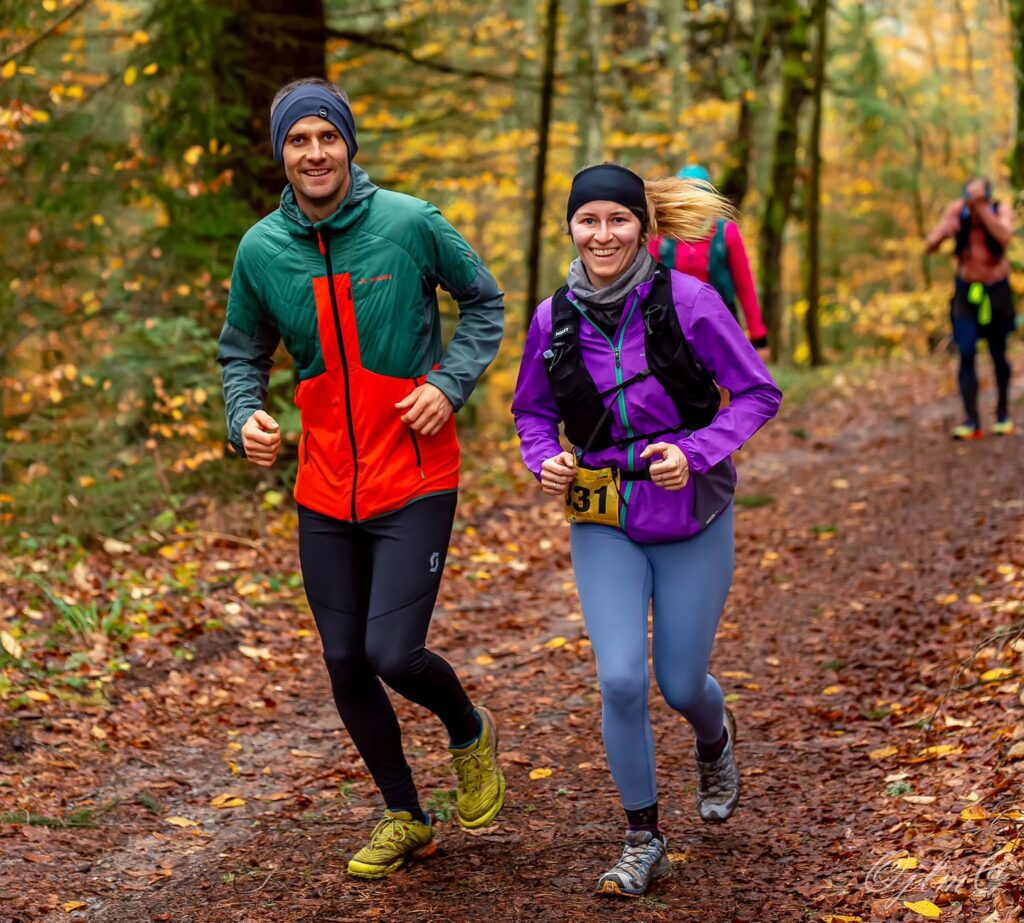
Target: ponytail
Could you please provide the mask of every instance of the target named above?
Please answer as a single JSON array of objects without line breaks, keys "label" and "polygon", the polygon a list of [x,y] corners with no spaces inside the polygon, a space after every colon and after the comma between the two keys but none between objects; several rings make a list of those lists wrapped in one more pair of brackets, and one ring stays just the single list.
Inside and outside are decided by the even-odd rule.
[{"label": "ponytail", "polygon": [[735,209],[729,201],[715,190],[711,184],[703,180],[671,177],[644,181],[649,215],[647,233],[651,236],[668,237],[684,241],[697,241],[706,238],[719,220],[735,220],[737,216]]}]

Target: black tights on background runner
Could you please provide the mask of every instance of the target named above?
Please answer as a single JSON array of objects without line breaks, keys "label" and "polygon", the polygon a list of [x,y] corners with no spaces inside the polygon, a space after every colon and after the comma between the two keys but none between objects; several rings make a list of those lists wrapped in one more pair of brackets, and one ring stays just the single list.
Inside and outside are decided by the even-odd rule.
[{"label": "black tights on background runner", "polygon": [[1011,368],[1006,354],[1008,337],[1014,330],[1015,311],[1012,291],[1007,279],[985,287],[991,306],[991,315],[986,323],[981,323],[977,315],[977,308],[967,302],[968,283],[958,278],[952,306],[953,335],[960,355],[958,382],[968,424],[981,428],[978,407],[978,394],[979,386],[976,368],[977,344],[979,339],[986,340],[993,364],[997,396],[996,421],[1003,421],[1009,418],[1009,391],[1011,376]]},{"label": "black tights on background runner", "polygon": [[343,522],[299,506],[300,561],[306,592],[320,635],[338,712],[391,811],[418,809],[418,796],[402,746],[398,721],[381,680],[407,699],[430,710],[442,720],[454,744],[469,741],[479,734],[479,722],[471,703],[453,669],[445,660],[424,647],[444,567],[458,494],[452,492],[420,499],[393,513],[359,523]]}]

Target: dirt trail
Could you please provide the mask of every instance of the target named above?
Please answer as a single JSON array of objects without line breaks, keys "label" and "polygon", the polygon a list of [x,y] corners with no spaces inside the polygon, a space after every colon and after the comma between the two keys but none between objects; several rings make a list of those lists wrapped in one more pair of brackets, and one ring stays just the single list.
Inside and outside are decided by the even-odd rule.
[{"label": "dirt trail", "polygon": [[[1024,566],[1021,436],[956,446],[945,436],[956,406],[948,395],[948,367],[935,365],[887,370],[862,385],[792,408],[738,456],[741,478],[736,577],[712,664],[737,713],[744,798],[733,820],[717,828],[696,820],[691,732],[656,696],[653,705],[663,815],[675,873],[638,901],[612,904],[590,896],[593,881],[617,852],[622,827],[600,740],[600,703],[558,514],[515,469],[505,491],[465,502],[462,513],[471,528],[457,534],[431,645],[449,655],[474,695],[499,716],[510,793],[498,826],[473,836],[441,820],[438,857],[374,885],[347,880],[343,864],[371,828],[379,805],[333,710],[309,615],[292,608],[248,613],[271,655],[254,663],[230,647],[189,668],[161,675],[121,701],[122,712],[152,726],[146,743],[68,758],[59,726],[34,732],[34,759],[66,760],[65,805],[112,805],[92,829],[6,828],[0,874],[0,920],[183,921],[198,923],[289,921],[669,921],[780,923],[844,914],[868,919],[921,920],[901,904],[919,893],[876,866],[897,850],[934,852],[953,875],[974,874],[996,833],[955,839],[958,810],[993,791],[1014,799],[1013,773],[998,735],[971,737],[963,754],[913,764],[909,757],[939,740],[917,724],[923,703],[937,703],[951,682],[960,650],[985,634],[957,606],[937,599],[993,590],[999,563]],[[409,754],[423,796],[444,815],[452,785],[439,724],[424,712],[400,706]],[[1011,689],[987,695],[973,721],[1013,724]],[[993,908],[981,900],[944,906],[942,920],[983,921]],[[39,915],[31,894],[86,902],[80,910]],[[220,811],[209,803],[222,792],[242,796],[245,805]],[[295,569],[294,553],[282,537],[274,557],[282,568]],[[893,793],[898,783],[933,802],[912,803]],[[966,715],[963,697],[945,702],[942,715]],[[876,755],[889,746],[909,758],[898,763]],[[156,798],[159,814],[139,806],[140,792]],[[180,816],[199,825],[176,828],[165,817]]]}]

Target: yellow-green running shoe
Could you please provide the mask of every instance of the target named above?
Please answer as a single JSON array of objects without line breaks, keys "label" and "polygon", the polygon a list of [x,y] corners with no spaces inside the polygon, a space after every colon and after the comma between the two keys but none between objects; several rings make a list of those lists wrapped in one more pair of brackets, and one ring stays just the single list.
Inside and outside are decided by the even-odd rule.
[{"label": "yellow-green running shoe", "polygon": [[958,426],[952,430],[951,435],[954,440],[973,440],[983,438],[984,433],[979,426],[970,423],[966,423]]},{"label": "yellow-green running shoe", "polygon": [[369,843],[358,851],[349,862],[348,874],[353,877],[369,879],[383,878],[400,868],[407,860],[424,859],[435,853],[437,846],[433,839],[432,826],[414,820],[408,811],[393,812],[386,809],[383,817],[372,832]]},{"label": "yellow-green running shoe", "polygon": [[480,737],[466,748],[450,748],[457,777],[457,811],[460,824],[466,829],[474,829],[486,826],[493,822],[503,805],[506,787],[505,779],[497,761],[498,733],[494,719],[488,709],[479,706],[476,710],[481,722],[482,728]]},{"label": "yellow-green running shoe", "polygon": [[1012,420],[1009,419],[994,422],[991,428],[992,434],[998,436],[1013,434],[1015,428]]}]

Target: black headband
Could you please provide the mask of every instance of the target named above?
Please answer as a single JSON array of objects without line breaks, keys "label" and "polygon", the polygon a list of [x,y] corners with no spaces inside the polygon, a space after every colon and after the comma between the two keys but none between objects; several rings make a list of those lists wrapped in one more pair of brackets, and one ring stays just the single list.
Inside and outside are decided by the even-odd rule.
[{"label": "black headband", "polygon": [[613,201],[629,209],[640,221],[645,230],[648,223],[648,212],[644,183],[641,177],[624,167],[615,164],[605,163],[586,168],[577,173],[573,179],[568,199],[566,219],[569,223],[576,211],[585,204],[592,201]]}]

